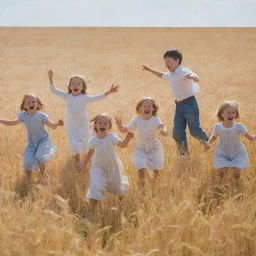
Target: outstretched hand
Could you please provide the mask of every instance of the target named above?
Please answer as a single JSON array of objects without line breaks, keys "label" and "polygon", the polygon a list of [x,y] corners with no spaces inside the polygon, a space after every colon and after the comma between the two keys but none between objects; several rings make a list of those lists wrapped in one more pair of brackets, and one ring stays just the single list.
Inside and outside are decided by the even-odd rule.
[{"label": "outstretched hand", "polygon": [[130,139],[134,137],[134,133],[132,132],[128,132],[127,135],[128,138]]},{"label": "outstretched hand", "polygon": [[118,116],[116,116],[114,117],[116,122],[117,126],[121,126],[122,125],[122,121],[120,117]]},{"label": "outstretched hand", "polygon": [[63,126],[64,125],[64,121],[61,119],[59,120],[58,121],[57,125],[59,126]]},{"label": "outstretched hand", "polygon": [[48,77],[51,84],[53,83],[53,72],[54,71],[50,70],[48,72]]},{"label": "outstretched hand", "polygon": [[142,66],[142,70],[149,71],[151,69],[146,65],[142,65],[141,68]]}]

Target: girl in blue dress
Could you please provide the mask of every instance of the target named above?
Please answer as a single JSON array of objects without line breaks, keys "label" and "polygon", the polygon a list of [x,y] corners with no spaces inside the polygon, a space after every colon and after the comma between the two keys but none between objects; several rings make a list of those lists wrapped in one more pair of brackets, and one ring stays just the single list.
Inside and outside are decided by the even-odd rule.
[{"label": "girl in blue dress", "polygon": [[50,160],[56,151],[56,147],[52,145],[49,137],[47,132],[44,127],[45,123],[49,128],[55,129],[59,126],[63,125],[62,119],[55,123],[48,119],[48,115],[40,111],[43,106],[39,98],[38,98],[33,95],[25,95],[23,98],[21,106],[20,105],[21,112],[18,113],[17,119],[13,120],[4,120],[0,119],[0,123],[5,125],[12,126],[23,122],[26,127],[28,135],[27,137],[28,143],[23,156],[23,165],[27,182],[30,183],[31,179],[32,171],[38,170],[39,167],[41,180],[42,184],[47,184],[48,176],[45,167],[45,163]]}]

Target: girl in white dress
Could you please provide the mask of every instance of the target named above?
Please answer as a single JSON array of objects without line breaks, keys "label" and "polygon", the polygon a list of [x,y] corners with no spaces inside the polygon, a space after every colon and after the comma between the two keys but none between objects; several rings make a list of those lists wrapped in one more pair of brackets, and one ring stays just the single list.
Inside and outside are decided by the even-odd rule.
[{"label": "girl in white dress", "polygon": [[67,115],[65,121],[65,126],[67,130],[70,147],[75,160],[79,163],[80,157],[80,153],[87,153],[88,149],[88,141],[91,136],[89,120],[86,111],[87,104],[102,99],[113,92],[117,92],[119,88],[119,85],[112,85],[110,89],[106,92],[95,96],[90,96],[86,94],[87,85],[85,81],[82,76],[77,76],[71,77],[68,86],[68,92],[65,92],[56,88],[53,81],[53,71],[49,70],[48,75],[50,84],[50,88],[53,93],[61,97],[66,101],[67,105]]},{"label": "girl in white dress", "polygon": [[50,160],[55,153],[56,147],[52,145],[49,137],[47,132],[44,127],[44,124],[51,128],[55,129],[59,126],[63,125],[62,119],[55,123],[48,119],[48,115],[40,111],[43,106],[39,98],[38,98],[33,95],[25,95],[23,98],[21,106],[20,105],[21,112],[19,112],[17,119],[13,120],[4,120],[0,119],[0,123],[5,125],[12,126],[18,124],[22,122],[26,127],[28,135],[27,137],[28,141],[28,144],[24,153],[23,158],[23,165],[25,172],[26,177],[28,184],[30,184],[32,171],[36,171],[39,167],[42,183],[47,185],[47,178],[48,176],[45,167],[46,162]]},{"label": "girl in white dress", "polygon": [[234,102],[226,102],[219,107],[217,114],[218,119],[222,123],[218,123],[213,126],[213,132],[208,142],[210,144],[219,137],[219,141],[215,149],[214,158],[214,166],[219,172],[221,181],[229,167],[233,169],[233,176],[237,184],[239,180],[240,176],[240,170],[248,168],[248,158],[247,151],[244,145],[240,140],[240,135],[242,135],[251,141],[255,141],[255,136],[249,134],[248,131],[242,123],[236,123],[235,121],[239,116],[238,105]]},{"label": "girl in white dress", "polygon": [[161,143],[157,138],[157,134],[160,129],[160,135],[168,136],[167,129],[161,121],[157,116],[158,107],[155,101],[151,98],[147,97],[142,100],[137,104],[136,109],[139,116],[133,118],[127,126],[123,126],[120,118],[116,117],[116,123],[120,131],[123,132],[133,131],[138,130],[138,138],[135,151],[132,156],[132,161],[138,171],[139,178],[139,182],[142,186],[144,184],[145,172],[146,168],[150,172],[154,174],[155,177],[158,173],[158,171],[162,169],[164,164],[163,152],[163,148]]},{"label": "girl in white dress", "polygon": [[115,152],[114,147],[116,145],[122,148],[126,147],[133,136],[133,133],[129,132],[123,141],[114,133],[109,133],[112,126],[112,122],[110,117],[103,114],[99,114],[92,120],[94,123],[94,129],[96,133],[96,136],[91,137],[88,144],[89,148],[88,152],[86,155],[85,160],[78,165],[78,171],[89,162],[93,154],[95,153],[91,167],[90,187],[89,188],[88,195],[93,212],[98,202],[104,199],[104,195],[106,191],[119,196],[123,196],[126,192],[129,186],[128,178],[124,172],[124,168],[121,161]]}]

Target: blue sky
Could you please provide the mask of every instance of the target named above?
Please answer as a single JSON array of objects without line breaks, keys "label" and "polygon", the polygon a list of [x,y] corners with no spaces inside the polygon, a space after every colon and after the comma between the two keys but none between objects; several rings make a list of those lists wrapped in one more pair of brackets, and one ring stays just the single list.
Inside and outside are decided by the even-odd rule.
[{"label": "blue sky", "polygon": [[162,27],[210,27],[214,26],[223,27],[231,27],[256,26],[256,0],[0,0],[0,26],[117,26]]}]

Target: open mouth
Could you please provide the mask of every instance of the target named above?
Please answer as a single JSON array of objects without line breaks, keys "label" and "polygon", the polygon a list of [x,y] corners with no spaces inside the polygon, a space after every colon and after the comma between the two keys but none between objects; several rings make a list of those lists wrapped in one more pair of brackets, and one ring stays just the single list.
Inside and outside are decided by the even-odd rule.
[{"label": "open mouth", "polygon": [[228,118],[229,121],[232,121],[234,119],[232,118]]},{"label": "open mouth", "polygon": [[107,129],[105,128],[99,128],[100,131],[103,132]]},{"label": "open mouth", "polygon": [[34,105],[33,107],[29,107],[30,110],[33,110],[34,109]]},{"label": "open mouth", "polygon": [[78,89],[73,89],[74,92],[78,92],[80,90]]},{"label": "open mouth", "polygon": [[150,114],[150,110],[146,110],[145,109],[144,114],[148,115],[146,114]]}]

